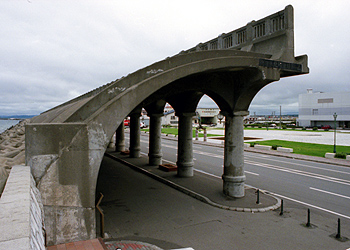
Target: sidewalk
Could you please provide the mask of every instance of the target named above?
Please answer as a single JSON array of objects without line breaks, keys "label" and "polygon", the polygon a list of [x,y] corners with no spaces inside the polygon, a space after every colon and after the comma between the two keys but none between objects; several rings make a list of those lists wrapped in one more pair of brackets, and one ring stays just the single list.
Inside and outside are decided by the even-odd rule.
[{"label": "sidewalk", "polygon": [[105,154],[111,158],[118,161],[163,183],[182,192],[195,198],[212,206],[223,209],[228,210],[242,212],[264,212],[276,209],[280,207],[281,201],[277,198],[263,192],[259,191],[259,203],[257,203],[257,190],[254,188],[246,186],[245,189],[245,196],[242,198],[231,198],[227,197],[222,194],[222,179],[207,175],[197,171],[194,176],[190,178],[178,178],[174,172],[169,172],[159,169],[158,166],[148,166],[148,158],[144,157],[136,158],[131,158],[127,155],[121,155],[120,153],[110,152]]}]

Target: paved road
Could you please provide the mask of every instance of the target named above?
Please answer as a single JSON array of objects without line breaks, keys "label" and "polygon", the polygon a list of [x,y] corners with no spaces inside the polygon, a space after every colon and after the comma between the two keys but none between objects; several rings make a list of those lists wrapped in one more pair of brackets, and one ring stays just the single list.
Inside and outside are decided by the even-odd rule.
[{"label": "paved road", "polygon": [[[245,171],[247,178],[246,184],[268,191],[284,199],[313,208],[327,212],[345,219],[350,220],[350,168],[346,167],[311,162],[284,158],[261,154],[245,152]],[[195,165],[195,169],[215,176],[220,179],[223,172],[223,148],[194,144],[193,149]],[[163,140],[162,143],[164,161],[176,163],[177,141],[169,140]],[[141,140],[142,152],[148,154],[148,136],[142,136]]]},{"label": "paved road", "polygon": [[[102,163],[97,184],[97,193],[102,192],[105,196],[101,204],[105,214],[105,232],[109,235],[107,240],[112,242],[123,240],[146,242],[164,249],[178,249],[188,247],[198,250],[229,249],[349,249],[349,241],[341,242],[329,236],[335,234],[337,217],[322,211],[311,211],[311,222],[315,227],[305,228],[306,216],[306,207],[289,201],[285,201],[285,212],[283,216],[279,216],[279,210],[262,213],[240,212],[230,211],[211,206],[174,189],[148,176],[138,172],[111,158],[105,157]],[[349,221],[342,222],[342,236],[350,237]],[[140,158],[134,162],[141,162]],[[208,176],[206,180],[214,177]],[[203,177],[203,174],[196,174]]]}]

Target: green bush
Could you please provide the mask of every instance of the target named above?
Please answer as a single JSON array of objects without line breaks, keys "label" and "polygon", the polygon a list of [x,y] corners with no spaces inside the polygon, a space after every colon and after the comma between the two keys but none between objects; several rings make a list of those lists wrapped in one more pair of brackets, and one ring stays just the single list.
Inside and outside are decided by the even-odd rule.
[{"label": "green bush", "polygon": [[325,131],[329,131],[329,129],[327,128],[325,129],[323,130]]},{"label": "green bush", "polygon": [[335,159],[336,158],[346,159],[347,154],[343,152],[339,152],[341,153],[336,153],[335,155]]},{"label": "green bush", "polygon": [[272,145],[271,148],[272,146],[272,150],[277,150],[278,147],[282,147],[279,145]]},{"label": "green bush", "polygon": [[306,128],[304,127],[302,127],[302,130],[306,130]]},{"label": "green bush", "polygon": [[250,145],[250,147],[254,147],[255,144],[259,144],[255,142],[251,142]]},{"label": "green bush", "polygon": [[317,131],[319,129],[317,127],[313,127],[313,131]]}]

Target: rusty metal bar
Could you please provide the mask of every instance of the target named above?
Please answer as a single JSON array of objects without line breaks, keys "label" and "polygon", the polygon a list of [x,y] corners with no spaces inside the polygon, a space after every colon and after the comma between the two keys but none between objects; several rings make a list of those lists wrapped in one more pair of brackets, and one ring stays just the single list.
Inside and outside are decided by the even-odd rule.
[{"label": "rusty metal bar", "polygon": [[100,214],[100,225],[101,237],[104,238],[104,215],[103,211],[99,206],[104,196],[101,192],[100,194],[101,196],[99,200],[96,205],[96,207]]}]

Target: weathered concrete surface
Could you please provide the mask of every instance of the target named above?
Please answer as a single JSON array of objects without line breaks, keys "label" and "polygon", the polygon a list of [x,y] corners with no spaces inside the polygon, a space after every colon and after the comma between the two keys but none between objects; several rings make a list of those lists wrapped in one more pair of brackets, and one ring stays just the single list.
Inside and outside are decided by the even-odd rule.
[{"label": "weathered concrete surface", "polygon": [[40,194],[30,173],[30,167],[17,165],[18,166],[13,166],[4,191],[1,197],[0,202],[0,249],[40,249],[45,250],[45,244],[43,228],[43,212]]},{"label": "weathered concrete surface", "polygon": [[[210,47],[212,41],[208,42],[209,47],[186,51],[153,64],[80,97],[61,105],[33,118],[26,128],[26,162],[31,168],[43,197],[46,219],[51,223],[48,227],[48,240],[51,245],[69,241],[95,238],[95,188],[102,157],[113,135],[124,119],[133,111],[145,107],[152,111],[162,109],[167,101],[174,107],[177,113],[193,113],[202,95],[207,94],[213,98],[223,112],[230,116],[241,112],[246,113],[253,98],[264,86],[283,77],[308,73],[307,56],[294,57],[293,9],[289,5],[286,9],[228,34],[231,38],[225,37],[217,38],[217,47]],[[231,161],[225,166],[229,175],[224,174],[227,182],[238,186],[241,191],[244,184],[243,165],[227,154]],[[243,152],[243,138],[233,137],[226,142],[239,147],[239,152]],[[264,32],[255,32],[265,26]],[[266,24],[260,27],[261,22]],[[232,193],[243,194],[236,191]]]}]

